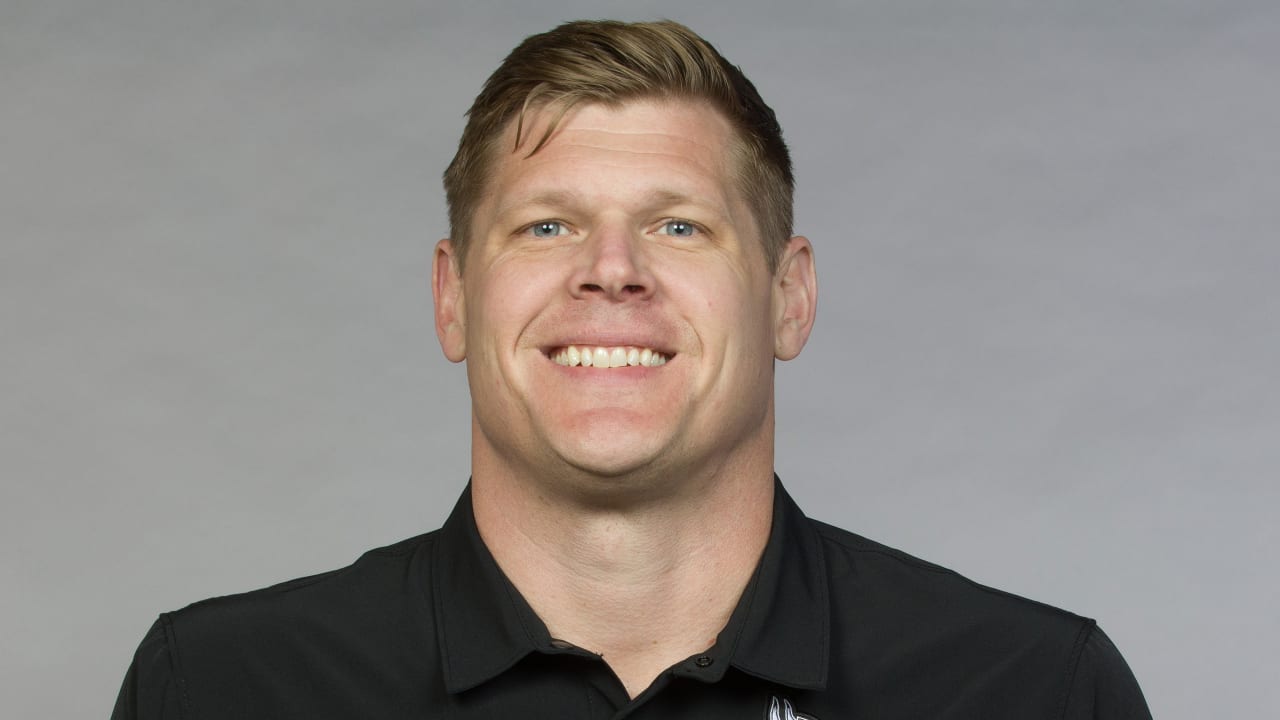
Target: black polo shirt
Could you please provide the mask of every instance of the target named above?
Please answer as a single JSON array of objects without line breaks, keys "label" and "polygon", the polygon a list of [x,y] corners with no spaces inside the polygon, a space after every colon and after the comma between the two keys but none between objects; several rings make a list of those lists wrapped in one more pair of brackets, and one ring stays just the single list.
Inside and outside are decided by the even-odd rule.
[{"label": "black polo shirt", "polygon": [[757,570],[714,646],[671,667],[633,701],[601,657],[554,638],[499,569],[476,529],[468,489],[441,530],[367,553],[348,568],[239,595],[214,598],[159,617],[140,645],[118,699],[112,718],[256,719],[399,718],[515,719],[621,718],[753,720],[887,718],[1150,718],[1141,692],[1119,653],[1092,620],[978,585],[950,571],[805,517],[778,483],[771,534]]}]

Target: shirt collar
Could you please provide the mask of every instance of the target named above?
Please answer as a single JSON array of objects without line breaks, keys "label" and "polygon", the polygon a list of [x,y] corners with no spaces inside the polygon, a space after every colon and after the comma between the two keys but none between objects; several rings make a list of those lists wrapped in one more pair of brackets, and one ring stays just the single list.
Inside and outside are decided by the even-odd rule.
[{"label": "shirt collar", "polygon": [[[814,528],[776,478],[772,530],[756,571],[710,654],[729,658],[729,665],[764,680],[800,689],[823,688],[826,684],[829,649],[829,607],[827,577],[821,543]],[[459,693],[479,685],[507,670],[531,652],[558,652],[544,624],[502,572],[481,539],[475,523],[469,484],[438,535],[431,579],[445,685],[449,693]],[[726,665],[720,662],[719,670],[705,680],[719,680]]]},{"label": "shirt collar", "polygon": [[545,626],[502,572],[481,539],[474,517],[469,483],[441,530],[434,551],[432,581],[438,635],[446,688],[449,693],[459,693],[476,686],[505,671],[531,652],[550,646],[550,638]]},{"label": "shirt collar", "polygon": [[787,493],[775,474],[774,512],[770,536],[755,575],[749,584],[716,644],[729,652],[731,664],[743,672],[771,682],[799,689],[822,689],[826,687],[829,657],[830,617],[828,578],[821,540],[811,522]]}]

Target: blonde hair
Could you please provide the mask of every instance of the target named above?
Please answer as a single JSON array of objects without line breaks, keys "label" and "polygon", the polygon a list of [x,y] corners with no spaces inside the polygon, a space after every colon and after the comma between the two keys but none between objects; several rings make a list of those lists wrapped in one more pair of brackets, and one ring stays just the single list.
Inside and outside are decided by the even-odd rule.
[{"label": "blonde hair", "polygon": [[769,269],[776,269],[777,260],[792,231],[794,181],[789,153],[774,113],[740,69],[726,61],[709,43],[681,24],[666,20],[657,22],[575,21],[526,39],[511,52],[486,82],[467,114],[468,118],[457,153],[443,175],[452,237],[460,266],[464,261],[470,237],[472,217],[486,189],[489,172],[505,128],[516,122],[516,150],[523,140],[525,119],[531,110],[551,107],[557,114],[528,154],[535,154],[544,145],[565,113],[579,103],[597,103],[616,107],[628,101],[645,98],[665,98],[704,101],[723,114],[735,131],[734,166],[738,188],[754,212]]}]

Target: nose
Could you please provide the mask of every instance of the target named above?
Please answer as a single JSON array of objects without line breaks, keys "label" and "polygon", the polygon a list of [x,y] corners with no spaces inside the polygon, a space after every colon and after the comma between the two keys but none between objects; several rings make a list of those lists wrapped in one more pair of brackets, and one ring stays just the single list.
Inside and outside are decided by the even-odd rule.
[{"label": "nose", "polygon": [[583,299],[597,297],[615,302],[646,299],[653,295],[655,282],[650,270],[642,237],[635,230],[618,223],[595,228],[581,246],[579,262],[570,280],[570,292],[576,297]]}]

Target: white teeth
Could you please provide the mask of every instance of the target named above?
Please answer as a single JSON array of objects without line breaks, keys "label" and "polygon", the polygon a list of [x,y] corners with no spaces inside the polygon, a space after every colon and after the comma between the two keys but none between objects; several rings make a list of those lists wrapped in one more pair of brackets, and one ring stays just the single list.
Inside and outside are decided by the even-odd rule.
[{"label": "white teeth", "polygon": [[600,347],[568,346],[551,354],[552,360],[558,364],[573,367],[577,366],[603,368],[616,368],[632,366],[655,367],[665,364],[668,357],[651,349],[628,346],[614,347]]}]

